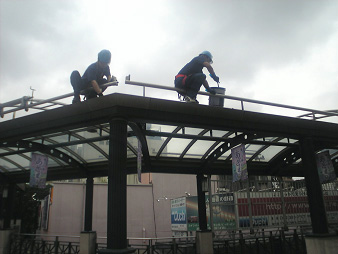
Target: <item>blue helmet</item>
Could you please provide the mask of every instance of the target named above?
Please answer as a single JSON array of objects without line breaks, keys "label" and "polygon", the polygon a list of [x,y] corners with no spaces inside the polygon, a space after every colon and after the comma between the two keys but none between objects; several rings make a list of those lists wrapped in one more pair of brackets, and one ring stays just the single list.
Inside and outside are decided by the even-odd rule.
[{"label": "blue helmet", "polygon": [[111,60],[111,52],[109,50],[103,49],[105,50],[101,50],[98,54],[98,61],[109,64]]},{"label": "blue helmet", "polygon": [[205,55],[209,57],[211,61],[211,64],[213,62],[213,58],[212,54],[208,51],[204,51],[199,55]]}]

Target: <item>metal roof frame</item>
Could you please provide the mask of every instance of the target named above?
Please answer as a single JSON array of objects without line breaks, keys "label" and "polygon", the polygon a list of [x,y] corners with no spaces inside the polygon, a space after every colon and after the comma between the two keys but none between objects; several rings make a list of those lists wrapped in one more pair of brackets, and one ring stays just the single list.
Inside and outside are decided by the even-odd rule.
[{"label": "metal roof frame", "polygon": [[[16,183],[29,182],[29,170],[7,157],[11,155],[23,156],[27,160],[29,152],[35,151],[47,154],[58,164],[49,168],[48,180],[55,180],[101,176],[107,176],[108,154],[94,142],[109,140],[109,120],[121,117],[127,119],[129,127],[128,137],[137,137],[142,144],[143,162],[143,172],[186,174],[196,174],[200,172],[207,174],[231,174],[231,156],[227,156],[225,160],[219,158],[233,147],[239,144],[258,145],[262,146],[248,159],[248,170],[251,175],[303,176],[303,170],[300,163],[295,163],[302,155],[297,141],[306,137],[312,138],[318,151],[325,149],[338,149],[338,124],[233,109],[191,104],[116,93],[104,97],[90,100],[77,104],[65,106],[7,121],[0,123],[0,149],[3,148],[4,152],[0,152],[0,179]],[[87,161],[68,147],[81,144],[87,144],[103,156],[100,161]],[[172,139],[179,139],[190,140],[178,157],[166,156],[163,152]],[[213,142],[199,158],[192,158],[186,155],[197,141],[208,141]],[[255,157],[271,146],[277,146],[285,148],[268,161],[255,161]],[[136,158],[137,150],[128,142],[128,148],[134,156],[128,157],[127,168],[128,173],[136,173]],[[147,139],[150,137],[160,137],[164,140],[154,156],[150,154]],[[174,130],[170,132],[148,130],[145,124],[157,124],[167,126],[173,126]],[[6,161],[19,169],[10,172],[1,164],[1,160]],[[332,157],[336,172],[338,172],[338,152],[333,152]],[[83,137],[81,133],[95,129],[96,133],[93,137]],[[197,134],[186,133],[186,128],[197,129]],[[221,137],[213,135],[216,130],[225,133]],[[61,141],[54,140],[60,137],[67,140]]]}]

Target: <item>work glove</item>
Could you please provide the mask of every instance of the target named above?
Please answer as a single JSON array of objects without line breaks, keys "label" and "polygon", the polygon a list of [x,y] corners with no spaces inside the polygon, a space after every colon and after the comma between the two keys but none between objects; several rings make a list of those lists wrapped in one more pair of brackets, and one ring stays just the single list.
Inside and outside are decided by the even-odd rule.
[{"label": "work glove", "polygon": [[112,75],[111,78],[112,79],[108,82],[112,82],[117,81],[117,78],[116,77]]},{"label": "work glove", "polygon": [[219,83],[219,77],[214,74],[210,74],[210,78],[211,76],[215,82]]},{"label": "work glove", "polygon": [[209,88],[206,89],[206,91],[213,95],[217,94],[216,93],[216,91],[209,87]]}]

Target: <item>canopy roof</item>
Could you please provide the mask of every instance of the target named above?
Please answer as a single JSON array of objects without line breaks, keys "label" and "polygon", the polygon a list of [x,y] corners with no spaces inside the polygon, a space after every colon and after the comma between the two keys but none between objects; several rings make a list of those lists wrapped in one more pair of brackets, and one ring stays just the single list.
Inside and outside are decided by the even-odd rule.
[{"label": "canopy roof", "polygon": [[110,119],[123,118],[128,121],[128,150],[127,173],[136,173],[137,163],[138,139],[142,145],[143,161],[142,172],[154,172],[184,174],[196,174],[200,172],[207,174],[230,175],[232,166],[231,149],[240,144],[245,144],[249,175],[294,176],[303,176],[303,170],[301,166],[301,153],[298,142],[304,138],[311,138],[314,142],[316,151],[329,150],[337,175],[338,173],[338,124],[252,112],[241,110],[177,102],[151,98],[116,93],[107,96],[34,114],[0,123],[0,178],[2,182],[24,183],[29,181],[29,166],[32,152],[46,154],[49,158],[48,181],[55,180],[103,176],[107,176],[109,145]]}]

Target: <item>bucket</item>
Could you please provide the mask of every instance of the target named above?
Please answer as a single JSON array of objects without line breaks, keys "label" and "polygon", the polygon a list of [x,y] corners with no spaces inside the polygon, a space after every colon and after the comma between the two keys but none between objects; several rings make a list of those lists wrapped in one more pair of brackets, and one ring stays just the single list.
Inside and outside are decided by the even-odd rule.
[{"label": "bucket", "polygon": [[[213,96],[209,96],[209,104],[210,106],[214,106],[223,107],[224,105],[224,98],[217,97]],[[225,95],[225,88],[221,87],[211,87],[211,89],[213,89],[216,93],[217,94],[221,95]]]}]

